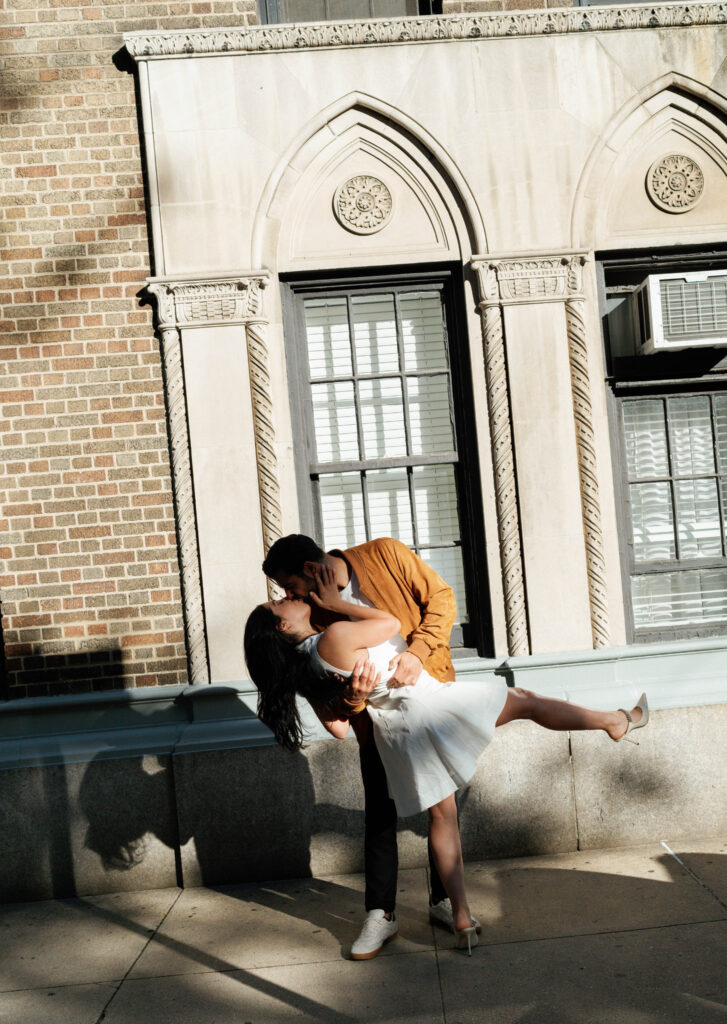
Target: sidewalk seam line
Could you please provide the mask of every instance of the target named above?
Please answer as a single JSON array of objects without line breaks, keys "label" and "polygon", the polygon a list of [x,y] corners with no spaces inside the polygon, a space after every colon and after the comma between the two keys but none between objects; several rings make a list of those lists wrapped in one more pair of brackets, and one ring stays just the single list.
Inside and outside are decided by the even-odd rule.
[{"label": "sidewalk seam line", "polygon": [[180,888],[176,896],[153,931],[148,937],[142,948],[121,979],[103,1008],[95,1024],[102,1024],[102,1023],[111,1004],[116,997],[127,978],[154,938],[181,897],[184,890]]},{"label": "sidewalk seam line", "polygon": [[571,793],[574,815],[575,834],[576,846],[576,852],[581,852],[580,838],[581,840],[576,785],[572,735],[572,731],[568,730],[568,737],[569,769],[571,788]]},{"label": "sidewalk seam line", "polygon": [[600,931],[588,932],[577,932],[560,935],[506,940],[499,942],[482,942],[478,944],[484,948],[493,948],[515,944],[521,944],[531,942],[546,942],[577,938],[582,939],[611,935],[626,934],[670,928],[687,927],[712,923],[725,923],[727,918],[722,917],[692,921],[683,921],[632,927],[614,928]]},{"label": "sidewalk seam line", "polygon": [[434,931],[434,926],[430,921],[430,927],[434,941],[434,951],[436,971],[442,1012],[442,1020],[443,1024],[447,1024],[442,979],[440,966],[439,951],[438,945]]},{"label": "sidewalk seam line", "polygon": [[661,841],[661,844],[667,851],[693,879],[712,897],[727,911],[727,903],[720,898],[706,883],[702,881],[696,873],[684,863],[681,859],[669,846],[665,841]]}]

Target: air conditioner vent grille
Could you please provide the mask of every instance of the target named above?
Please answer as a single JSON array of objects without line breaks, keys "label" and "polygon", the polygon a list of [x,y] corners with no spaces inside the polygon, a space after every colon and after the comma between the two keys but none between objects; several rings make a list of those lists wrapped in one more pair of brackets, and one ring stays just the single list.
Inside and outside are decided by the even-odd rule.
[{"label": "air conditioner vent grille", "polygon": [[723,277],[712,277],[707,280],[691,281],[682,279],[660,280],[660,288],[664,338],[669,341],[676,341],[683,338],[699,336],[706,337],[727,335],[727,275]]}]

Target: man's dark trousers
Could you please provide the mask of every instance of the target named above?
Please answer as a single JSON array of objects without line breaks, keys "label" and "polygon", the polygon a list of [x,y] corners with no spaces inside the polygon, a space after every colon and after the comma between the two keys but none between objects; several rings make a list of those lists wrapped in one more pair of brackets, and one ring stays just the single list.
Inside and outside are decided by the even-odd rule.
[{"label": "man's dark trousers", "polygon": [[[387,913],[394,911],[396,899],[398,864],[397,835],[397,816],[395,804],[389,796],[385,770],[375,743],[372,726],[367,713],[363,712],[359,717],[366,720],[357,723],[356,733],[359,741],[361,769],[365,795],[365,908],[367,912],[373,909],[380,909]],[[437,903],[447,897],[432,856],[431,845],[428,846],[431,886],[431,903]]]}]

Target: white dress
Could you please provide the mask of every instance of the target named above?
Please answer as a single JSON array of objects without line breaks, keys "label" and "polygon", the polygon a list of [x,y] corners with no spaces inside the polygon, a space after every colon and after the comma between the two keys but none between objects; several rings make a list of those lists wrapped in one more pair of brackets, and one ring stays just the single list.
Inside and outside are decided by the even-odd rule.
[{"label": "white dress", "polygon": [[[375,742],[386,771],[390,796],[394,799],[399,817],[407,817],[430,807],[444,799],[470,780],[475,771],[477,759],[492,738],[497,720],[505,704],[508,687],[503,679],[467,680],[441,683],[423,670],[415,685],[389,689],[386,684],[393,673],[388,667],[390,660],[408,646],[398,634],[393,639],[368,650],[369,657],[381,674],[381,682],[368,697],[367,706],[373,725]],[[320,656],[317,649],[322,633],[304,640],[299,649],[308,653],[317,670],[335,672],[344,677],[352,675],[326,663]]]}]

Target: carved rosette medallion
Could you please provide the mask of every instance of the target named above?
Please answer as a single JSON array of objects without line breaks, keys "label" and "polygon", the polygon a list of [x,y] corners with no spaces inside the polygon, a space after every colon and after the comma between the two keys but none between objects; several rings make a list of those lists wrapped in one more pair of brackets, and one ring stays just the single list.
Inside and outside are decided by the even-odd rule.
[{"label": "carved rosette medallion", "polygon": [[345,229],[358,234],[372,234],[382,229],[390,219],[393,205],[392,196],[387,186],[378,178],[368,175],[358,175],[347,180],[336,190],[333,200],[334,213],[338,221]]},{"label": "carved rosette medallion", "polygon": [[689,211],[701,198],[704,188],[704,177],[701,169],[695,161],[683,154],[671,154],[660,158],[651,165],[646,177],[646,188],[649,199],[660,209],[673,214]]}]

